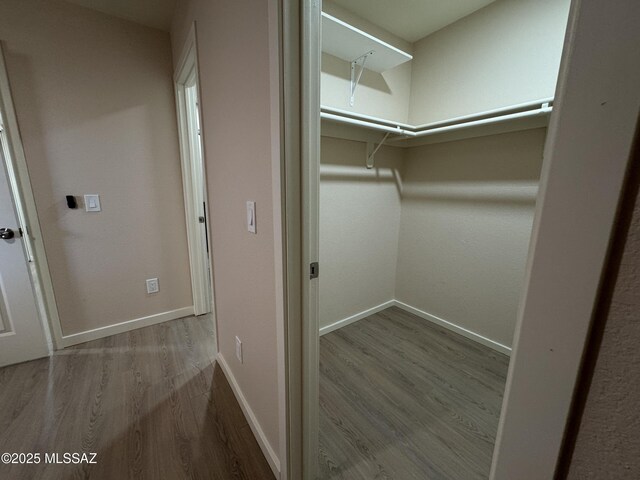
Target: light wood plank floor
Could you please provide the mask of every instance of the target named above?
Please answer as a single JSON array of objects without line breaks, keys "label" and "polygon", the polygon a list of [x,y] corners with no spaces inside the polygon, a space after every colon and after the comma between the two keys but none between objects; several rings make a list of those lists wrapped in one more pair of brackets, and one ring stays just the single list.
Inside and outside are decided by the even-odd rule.
[{"label": "light wood plank floor", "polygon": [[53,357],[0,369],[0,452],[97,452],[97,465],[0,465],[0,478],[16,480],[29,479],[149,479],[153,480],[210,479],[274,479],[271,471],[219,366],[214,363],[213,332],[210,317],[190,317],[87,343],[61,351]]},{"label": "light wood plank floor", "polygon": [[320,338],[320,479],[369,480],[373,479],[418,480],[454,479],[459,480],[484,479],[488,477],[508,365],[508,357],[395,307],[390,308]]}]

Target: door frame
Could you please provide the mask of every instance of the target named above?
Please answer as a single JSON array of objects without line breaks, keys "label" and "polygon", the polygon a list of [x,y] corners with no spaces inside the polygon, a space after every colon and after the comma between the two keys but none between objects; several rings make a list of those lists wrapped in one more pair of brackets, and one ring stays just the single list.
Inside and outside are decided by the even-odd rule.
[{"label": "door frame", "polygon": [[63,348],[62,331],[54,290],[39,222],[35,199],[31,185],[27,164],[12,96],[4,54],[3,42],[0,41],[0,106],[5,122],[8,154],[6,159],[7,169],[11,191],[17,214],[19,226],[23,232],[23,243],[27,259],[29,272],[38,311],[50,355],[54,350]]},{"label": "door frame", "polygon": [[[213,275],[213,259],[211,253],[211,242],[206,173],[205,150],[203,138],[201,95],[199,78],[196,28],[195,21],[191,27],[184,44],[181,56],[176,64],[174,75],[174,81],[183,188],[192,293],[195,316],[212,312],[215,321],[215,293]],[[200,183],[203,187],[202,199],[207,207],[204,213],[207,248],[203,248],[200,225],[197,219],[199,210],[200,198],[196,191]],[[187,104],[188,84],[191,80],[195,80],[195,88],[198,94],[198,119],[191,115]],[[197,120],[200,127],[199,146],[194,144],[189,134],[190,128]],[[200,148],[200,162],[192,153],[194,148]]]},{"label": "door frame", "polygon": [[[529,472],[537,478],[553,478],[561,454],[563,440],[606,259],[629,160],[634,125],[630,125],[636,106],[625,99],[640,81],[638,67],[621,55],[610,55],[597,44],[606,38],[609,49],[627,40],[635,24],[627,22],[622,33],[619,24],[635,0],[617,0],[614,8],[605,9],[601,0],[572,0],[554,108],[550,125],[526,271],[525,287],[516,325],[516,332],[490,480],[510,480]],[[317,280],[309,280],[309,262],[317,260],[318,226],[317,172],[320,132],[320,0],[283,0],[284,128],[286,239],[286,306],[290,452],[289,463],[293,478],[315,480],[317,471],[318,385],[318,341]],[[604,155],[603,148],[583,149],[573,141],[576,131],[589,132],[586,136],[617,152],[615,157]],[[583,52],[597,56],[601,66],[595,71]],[[565,283],[558,289],[558,279],[572,279]],[[625,77],[624,88],[619,87],[619,77]],[[622,134],[619,118],[626,119]],[[562,224],[572,225],[571,229],[561,228]]]},{"label": "door frame", "polygon": [[635,47],[638,40],[637,25],[640,20],[640,4],[635,0],[573,0],[572,2],[552,116],[545,147],[540,187],[527,263],[524,291],[521,299],[501,416],[497,434],[490,480],[526,478],[525,471],[537,478],[554,478],[558,473],[575,394],[608,260],[626,180],[631,163],[640,106],[640,56]]},{"label": "door frame", "polygon": [[319,420],[318,410],[319,360],[318,279],[310,279],[310,263],[318,261],[320,129],[320,63],[321,49],[320,36],[321,0],[282,0],[282,62],[283,102],[282,113],[284,172],[282,199],[285,214],[284,229],[285,314],[288,440],[288,478],[315,480],[318,466],[317,455]]}]

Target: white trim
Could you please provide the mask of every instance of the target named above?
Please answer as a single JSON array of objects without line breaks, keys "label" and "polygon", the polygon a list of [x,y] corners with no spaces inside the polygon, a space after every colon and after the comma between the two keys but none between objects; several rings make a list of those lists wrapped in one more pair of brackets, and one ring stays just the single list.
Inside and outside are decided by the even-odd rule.
[{"label": "white trim", "polygon": [[520,307],[490,476],[490,480],[510,480],[516,478],[550,479],[556,477],[579,374],[598,297],[617,211],[635,137],[640,99],[640,65],[637,48],[640,5],[637,0],[602,1],[598,0],[573,1],[565,42],[556,97],[557,101],[547,137],[540,186],[526,271],[524,294]]},{"label": "white trim", "polygon": [[[637,0],[621,0],[611,3],[598,0],[573,0],[562,59],[556,98],[545,150],[541,183],[527,265],[526,277],[490,476],[490,480],[511,480],[515,478],[553,479],[562,448],[562,443],[588,332],[628,158],[621,152],[629,144],[637,119],[640,64],[629,59],[635,59],[633,46],[637,41],[637,19],[640,14]],[[316,126],[308,122],[314,99],[308,94],[316,88],[314,52],[309,46],[316,29],[315,19],[304,12],[299,18],[303,45],[300,66],[303,81],[300,90],[293,88],[289,100],[300,102],[305,115],[300,118],[302,165],[307,166],[313,158],[308,155]],[[291,179],[287,187],[288,201],[298,201],[302,212],[291,221],[292,234],[303,234],[302,249],[309,249],[309,235],[318,235],[308,223],[296,223],[308,216],[311,208],[307,198],[293,196],[315,179],[304,169],[301,175]],[[311,361],[315,353],[313,344],[302,334],[287,347],[293,352],[301,350],[302,380],[317,374]],[[318,408],[316,400],[302,384],[303,441],[311,446],[310,437],[317,433],[306,423]],[[303,273],[307,257],[297,258],[298,244],[288,253]],[[303,327],[312,325],[313,315],[302,307],[299,317]],[[296,290],[291,288],[289,302],[296,303]],[[295,126],[288,126],[288,134],[299,132]],[[309,282],[302,282],[303,289],[309,290]],[[316,478],[305,473],[303,480]]]},{"label": "white trim", "polygon": [[216,357],[216,360],[220,365],[228,381],[239,404],[250,427],[264,455],[277,479],[280,479],[280,460],[271,446],[258,421],[229,367],[222,354],[219,352]]},{"label": "white trim", "polygon": [[[195,314],[199,315],[211,312],[215,312],[215,298],[212,274],[212,261],[203,245],[203,233],[198,218],[201,214],[207,218],[206,227],[209,230],[210,224],[207,211],[202,210],[203,201],[208,206],[208,197],[206,191],[205,155],[203,138],[202,117],[197,56],[196,28],[194,23],[191,27],[174,73],[174,82],[176,101],[178,134],[179,138],[184,202],[193,301]],[[198,100],[198,120],[190,110],[188,104],[188,88],[195,84]],[[195,143],[190,134],[198,123],[200,127],[199,143]],[[207,238],[212,238],[207,230]],[[199,156],[193,152],[200,151]]]},{"label": "white trim", "polygon": [[321,327],[319,330],[319,335],[322,336],[360,320],[397,304],[396,300],[390,300],[377,306],[370,308],[358,313],[337,321],[327,326]]},{"label": "white trim", "polygon": [[[281,44],[282,66],[281,72],[282,90],[282,150],[284,158],[283,191],[284,269],[285,306],[284,311],[285,372],[287,388],[287,456],[281,458],[287,462],[286,472],[290,480],[307,480],[303,472],[305,463],[304,456],[308,447],[307,439],[314,434],[309,434],[307,418],[314,407],[305,391],[307,374],[312,371],[305,362],[307,343],[303,338],[304,325],[308,316],[303,307],[303,290],[308,288],[308,266],[302,252],[303,238],[303,212],[306,208],[302,198],[302,102],[306,102],[302,93],[302,48],[300,40],[302,31],[306,29],[302,21],[302,2],[295,0],[281,0],[282,39]],[[308,479],[315,480],[315,476]]]},{"label": "white trim", "polygon": [[506,346],[472,331],[441,318],[399,301],[395,300],[394,305],[406,311],[429,321],[440,326],[474,341],[490,348],[503,354],[510,356],[512,350],[510,347]]},{"label": "white trim", "polygon": [[508,356],[511,356],[511,348],[458,325],[397,300],[394,299],[363,311],[328,325],[319,329],[319,335],[322,336],[338,329],[342,328],[383,310],[390,307],[395,306],[410,313],[453,332]]},{"label": "white trim", "polygon": [[194,314],[193,306],[190,306],[126,321],[73,334],[62,336],[62,346],[67,347],[87,342],[130,331],[189,316]]},{"label": "white trim", "polygon": [[319,233],[320,135],[321,131],[320,110],[321,34],[321,1],[304,1],[301,8],[303,23],[301,39],[302,58],[301,87],[302,98],[301,111],[301,119],[303,127],[301,133],[301,199],[303,207],[301,213],[302,243],[301,247],[302,273],[302,325],[303,371],[303,466],[302,479],[312,480],[317,478],[319,469],[319,284],[319,278],[310,279],[309,271],[311,262],[317,262],[319,258]]},{"label": "white trim", "polygon": [[285,254],[284,245],[286,234],[284,227],[284,162],[282,135],[284,130],[283,122],[282,91],[283,86],[281,53],[282,43],[282,2],[278,1],[268,1],[270,98],[271,128],[271,151],[274,251],[274,264],[276,303],[278,396],[279,426],[279,439],[278,443],[280,480],[289,480],[288,414],[286,340],[285,309],[285,297],[284,286],[286,265],[284,259]]},{"label": "white trim", "polygon": [[26,234],[23,238],[28,251],[32,257],[29,264],[31,277],[43,328],[50,352],[57,348],[61,348],[62,331],[54,291],[38,217],[36,205],[19,128],[12,98],[10,85],[2,48],[0,41],[0,108],[3,112],[7,138],[11,152],[10,158],[6,160],[12,162],[12,172],[18,192],[14,197],[15,204],[20,213],[19,218],[20,226]]}]

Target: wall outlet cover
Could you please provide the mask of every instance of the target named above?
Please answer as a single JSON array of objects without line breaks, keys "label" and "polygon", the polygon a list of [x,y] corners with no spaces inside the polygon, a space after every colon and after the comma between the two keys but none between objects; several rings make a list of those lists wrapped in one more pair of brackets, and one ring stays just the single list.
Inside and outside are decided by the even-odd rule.
[{"label": "wall outlet cover", "polygon": [[158,293],[159,291],[159,283],[158,278],[152,278],[146,280],[146,286],[148,295],[149,294]]}]

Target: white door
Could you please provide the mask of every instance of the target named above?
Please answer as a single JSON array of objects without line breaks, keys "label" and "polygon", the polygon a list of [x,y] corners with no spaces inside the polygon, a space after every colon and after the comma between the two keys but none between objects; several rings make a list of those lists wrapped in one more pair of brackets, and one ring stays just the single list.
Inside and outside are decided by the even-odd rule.
[{"label": "white door", "polygon": [[41,321],[39,315],[34,292],[30,277],[30,268],[20,231],[8,175],[7,163],[9,152],[6,135],[0,119],[0,250],[0,367],[46,356],[49,352]]},{"label": "white door", "polygon": [[199,101],[197,58],[195,38],[195,31],[192,27],[175,74],[178,121],[181,152],[181,160],[187,229],[194,309],[196,316],[214,312],[214,297],[211,266],[211,259],[209,255],[209,236],[206,181]]},{"label": "white door", "polygon": [[207,221],[208,215],[206,202],[207,198],[202,149],[201,129],[198,100],[197,72],[195,65],[185,84],[185,94],[187,117],[187,123],[190,147],[192,190],[194,209],[198,217],[197,229],[199,246],[197,250],[199,268],[197,272],[201,279],[200,283],[204,286],[198,297],[198,301],[194,301],[195,314],[200,315],[212,312],[212,293],[210,263],[208,243],[208,228]]}]

